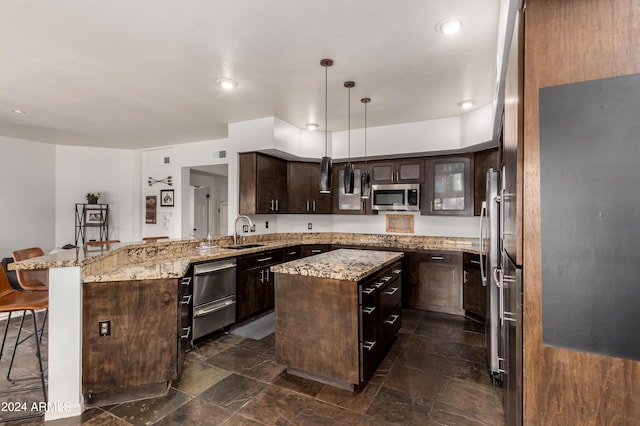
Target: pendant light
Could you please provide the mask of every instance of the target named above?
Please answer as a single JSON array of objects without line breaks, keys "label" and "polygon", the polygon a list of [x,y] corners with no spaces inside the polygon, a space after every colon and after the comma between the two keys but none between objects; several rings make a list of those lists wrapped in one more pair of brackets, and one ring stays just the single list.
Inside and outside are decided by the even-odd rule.
[{"label": "pendant light", "polygon": [[370,178],[370,174],[367,167],[367,120],[367,104],[372,100],[369,98],[362,98],[361,101],[364,105],[364,157],[365,157],[364,161],[365,163],[364,168],[361,172],[361,198],[366,199],[370,198],[371,186]]},{"label": "pendant light", "polygon": [[350,160],[350,91],[356,84],[352,81],[347,81],[344,83],[344,87],[348,88],[348,94],[349,92],[348,101],[348,161],[344,168],[344,188],[345,194],[354,194],[354,167]]},{"label": "pendant light", "polygon": [[333,65],[333,59],[322,59],[319,64],[325,68],[325,155],[322,157],[320,169],[320,193],[331,193],[332,161],[327,153],[328,139],[328,123],[327,112],[328,108],[327,100],[328,96],[327,93],[328,89],[327,68]]}]

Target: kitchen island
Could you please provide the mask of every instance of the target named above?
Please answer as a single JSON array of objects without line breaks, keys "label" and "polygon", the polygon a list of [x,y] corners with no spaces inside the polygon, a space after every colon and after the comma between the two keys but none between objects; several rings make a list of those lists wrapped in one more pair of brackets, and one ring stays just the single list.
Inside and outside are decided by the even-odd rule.
[{"label": "kitchen island", "polygon": [[276,358],[278,362],[287,366],[288,373],[308,378],[350,390],[357,388],[370,378],[378,364],[392,344],[400,327],[401,287],[400,281],[402,253],[372,250],[340,249],[270,267],[275,274],[275,318]]}]

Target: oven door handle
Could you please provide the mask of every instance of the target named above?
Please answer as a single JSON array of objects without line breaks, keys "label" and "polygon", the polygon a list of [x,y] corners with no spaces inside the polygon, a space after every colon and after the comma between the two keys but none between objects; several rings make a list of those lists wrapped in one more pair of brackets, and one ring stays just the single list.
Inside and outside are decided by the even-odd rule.
[{"label": "oven door handle", "polygon": [[209,314],[225,308],[233,304],[235,304],[235,300],[228,300],[211,308],[207,309],[203,309],[195,312],[194,314],[194,318],[198,318]]}]

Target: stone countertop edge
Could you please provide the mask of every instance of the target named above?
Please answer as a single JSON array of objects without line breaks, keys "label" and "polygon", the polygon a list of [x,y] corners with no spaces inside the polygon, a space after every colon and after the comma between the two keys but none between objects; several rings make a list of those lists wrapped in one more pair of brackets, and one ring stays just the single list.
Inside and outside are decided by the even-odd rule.
[{"label": "stone countertop edge", "polygon": [[405,255],[401,252],[397,252],[373,250],[343,249],[335,250],[271,266],[270,270],[275,273],[279,273],[312,277],[333,279],[347,281],[358,281],[387,266],[400,259]]},{"label": "stone countertop edge", "polygon": [[480,245],[477,238],[420,236],[410,235],[383,234],[323,233],[283,233],[279,234],[266,234],[248,237],[246,242],[263,244],[257,247],[238,250],[224,248],[232,243],[231,237],[217,237],[212,242],[215,248],[207,249],[197,248],[203,240],[181,239],[148,243],[118,243],[110,245],[104,250],[79,248],[59,251],[41,257],[10,263],[9,270],[35,270],[59,267],[79,266],[83,268],[82,277],[84,282],[97,282],[173,278],[180,278],[184,276],[191,263],[234,257],[298,245],[325,244],[334,244],[352,247],[374,247],[380,250],[386,249],[421,252],[434,250],[464,252],[480,254]]}]

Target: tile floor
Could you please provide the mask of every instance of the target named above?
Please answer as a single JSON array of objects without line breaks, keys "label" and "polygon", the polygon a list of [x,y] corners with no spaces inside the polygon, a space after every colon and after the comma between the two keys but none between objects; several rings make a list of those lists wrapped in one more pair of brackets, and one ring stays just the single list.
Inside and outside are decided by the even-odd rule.
[{"label": "tile floor", "polygon": [[[367,386],[357,394],[286,374],[284,366],[275,362],[275,337],[271,335],[259,341],[224,333],[206,341],[187,353],[183,375],[163,397],[85,410],[81,417],[47,422],[52,425],[203,425],[413,425],[503,425],[502,389],[493,387],[486,368],[483,326],[461,317],[404,309],[401,329],[396,342]],[[42,401],[41,392],[32,391],[0,396],[0,401],[28,402]],[[29,351],[18,361],[16,374],[28,374],[36,369],[34,358]],[[5,378],[10,356],[5,348],[5,355],[0,362],[0,390],[10,388]],[[43,423],[41,419],[8,422],[12,425],[34,425]],[[0,412],[0,424],[17,413]],[[9,342],[13,343],[17,327],[12,320]],[[30,351],[33,345],[31,338],[22,350]],[[46,355],[46,334],[43,343]]]}]

